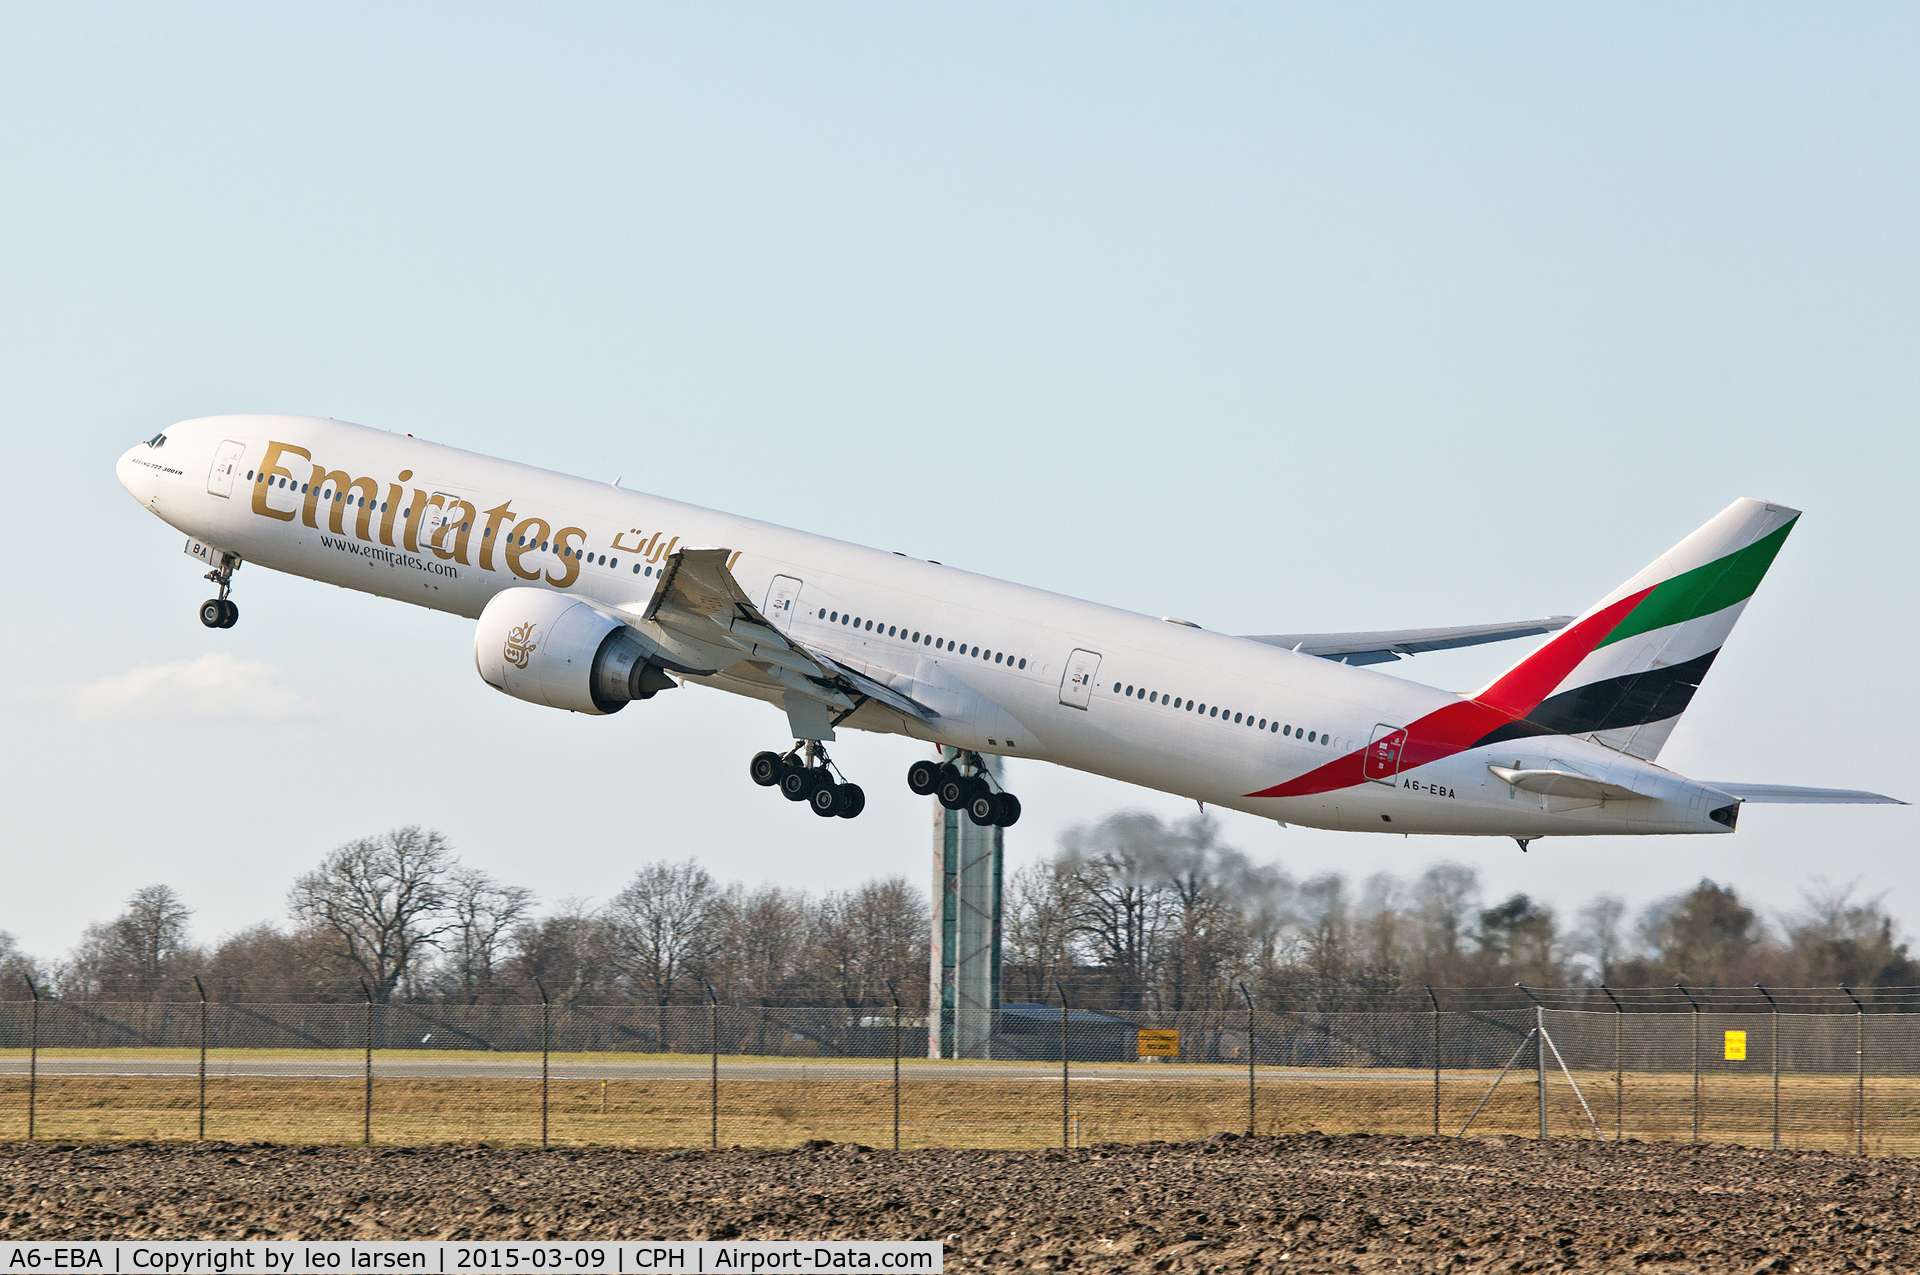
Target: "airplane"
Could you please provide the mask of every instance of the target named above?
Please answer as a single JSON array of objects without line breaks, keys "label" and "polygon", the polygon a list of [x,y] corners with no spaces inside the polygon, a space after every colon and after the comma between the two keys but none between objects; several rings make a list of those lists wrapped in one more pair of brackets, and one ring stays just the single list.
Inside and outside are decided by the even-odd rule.
[{"label": "airplane", "polygon": [[[125,452],[116,470],[127,491],[180,533],[219,591],[199,611],[209,629],[234,626],[233,575],[244,563],[475,619],[475,668],[488,686],[532,704],[599,717],[691,684],[761,699],[784,712],[790,747],[755,754],[749,777],[824,817],[856,818],[867,799],[826,754],[839,729],[899,734],[938,748],[909,767],[906,786],[983,826],[1012,826],[1022,809],[985,761],[987,756],[1041,760],[1289,824],[1358,832],[1510,837],[1522,848],[1541,836],[1733,833],[1744,803],[1906,803],[1871,792],[1693,780],[1656,764],[1660,752],[1800,513],[1756,499],[1739,499],[1581,615],[1461,627],[1361,633],[1228,636],[1177,618],[1142,615],[923,561],[355,424],[306,416],[234,415],[182,421]],[[1548,639],[1481,690],[1464,695],[1431,688],[1371,668],[1415,654],[1529,636]]]}]

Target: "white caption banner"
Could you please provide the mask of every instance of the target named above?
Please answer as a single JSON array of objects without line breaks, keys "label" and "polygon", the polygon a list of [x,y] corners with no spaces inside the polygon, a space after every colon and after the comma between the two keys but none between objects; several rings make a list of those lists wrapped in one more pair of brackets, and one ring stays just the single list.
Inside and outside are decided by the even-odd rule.
[{"label": "white caption banner", "polygon": [[0,1275],[28,1272],[90,1272],[108,1275],[300,1275],[353,1272],[424,1272],[430,1275],[549,1275],[635,1275],[662,1271],[674,1275],[738,1275],[742,1273],[851,1271],[942,1272],[943,1244],[935,1241],[705,1241],[618,1242],[302,1241],[138,1241],[0,1242]]}]

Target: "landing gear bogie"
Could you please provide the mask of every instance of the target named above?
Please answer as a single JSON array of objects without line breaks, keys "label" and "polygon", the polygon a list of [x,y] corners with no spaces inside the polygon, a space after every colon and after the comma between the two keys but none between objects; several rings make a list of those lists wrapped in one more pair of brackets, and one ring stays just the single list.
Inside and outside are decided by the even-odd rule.
[{"label": "landing gear bogie", "polygon": [[801,741],[786,754],[763,752],[755,755],[750,764],[750,776],[758,786],[777,788],[781,795],[793,802],[804,802],[820,817],[855,818],[863,811],[865,803],[864,791],[856,784],[836,780],[831,761],[817,741]]},{"label": "landing gear bogie", "polygon": [[1020,818],[1020,803],[1013,794],[997,789],[991,780],[984,759],[975,753],[966,752],[949,761],[921,761],[910,767],[907,778],[909,788],[918,795],[934,795],[945,809],[965,812],[976,826],[1010,826]]}]

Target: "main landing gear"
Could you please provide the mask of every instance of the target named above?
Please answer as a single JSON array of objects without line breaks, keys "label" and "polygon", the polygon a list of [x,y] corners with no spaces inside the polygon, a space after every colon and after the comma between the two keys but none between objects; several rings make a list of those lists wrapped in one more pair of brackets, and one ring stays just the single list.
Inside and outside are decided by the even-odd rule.
[{"label": "main landing gear", "polygon": [[229,555],[222,555],[220,565],[204,577],[218,584],[219,590],[217,598],[204,601],[199,608],[200,621],[207,627],[225,629],[233,627],[237,622],[239,611],[237,605],[229,599],[232,575],[241,564],[239,559]]},{"label": "main landing gear", "polygon": [[750,774],[756,784],[765,787],[776,787],[791,801],[807,803],[817,816],[855,818],[864,810],[864,789],[850,782],[835,782],[832,763],[823,747],[816,741],[799,741],[789,753],[760,752],[750,762]]},{"label": "main landing gear", "polygon": [[951,761],[922,760],[909,767],[907,785],[917,795],[936,795],[943,807],[950,810],[964,810],[975,825],[1009,827],[1019,820],[1021,808],[1018,798],[1008,791],[996,791],[983,760],[977,753],[964,752]]}]

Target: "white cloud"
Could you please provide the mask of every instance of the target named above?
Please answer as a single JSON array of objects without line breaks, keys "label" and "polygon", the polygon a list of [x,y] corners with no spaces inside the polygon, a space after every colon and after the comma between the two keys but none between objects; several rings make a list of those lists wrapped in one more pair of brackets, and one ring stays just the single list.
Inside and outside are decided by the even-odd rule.
[{"label": "white cloud", "polygon": [[209,652],[191,660],[139,667],[100,680],[64,687],[56,694],[76,717],[87,722],[107,718],[165,719],[189,718],[281,722],[318,716],[326,706],[287,683],[278,667],[220,652]]}]

